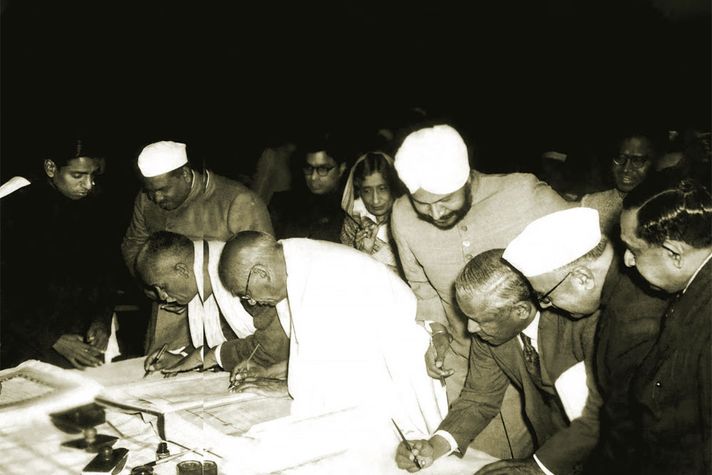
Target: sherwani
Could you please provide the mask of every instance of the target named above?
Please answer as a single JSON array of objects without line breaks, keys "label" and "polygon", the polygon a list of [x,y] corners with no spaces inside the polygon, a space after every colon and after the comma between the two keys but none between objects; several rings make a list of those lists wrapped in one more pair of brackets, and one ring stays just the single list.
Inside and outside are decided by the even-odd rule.
[{"label": "sherwani", "polygon": [[[206,240],[227,241],[241,231],[256,230],[274,234],[266,207],[258,196],[242,184],[207,171],[203,173],[194,170],[194,178],[189,195],[178,208],[170,211],[164,210],[150,200],[145,192],[140,192],[136,198],[132,218],[123,240],[121,247],[124,260],[129,269],[133,274],[135,258],[141,247],[152,233],[159,231],[169,231],[181,234],[193,240]],[[166,342],[172,347],[190,342],[188,328],[184,318],[178,318],[173,314],[154,308],[154,315],[147,334],[146,350],[150,352],[154,348]]]},{"label": "sherwani", "polygon": [[683,294],[678,294],[665,312],[660,335],[643,362],[633,382],[634,408],[637,414],[638,436],[641,442],[636,460],[637,474],[709,474],[712,468],[712,261],[708,261]]}]

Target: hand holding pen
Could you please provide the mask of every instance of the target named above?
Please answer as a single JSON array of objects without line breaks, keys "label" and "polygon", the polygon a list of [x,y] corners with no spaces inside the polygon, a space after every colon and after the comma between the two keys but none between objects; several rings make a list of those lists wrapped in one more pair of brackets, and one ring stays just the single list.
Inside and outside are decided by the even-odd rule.
[{"label": "hand holding pen", "polygon": [[152,372],[157,370],[155,366],[163,356],[167,349],[167,344],[165,344],[157,351],[147,357],[144,363],[144,367],[145,371],[144,378],[148,376]]},{"label": "hand holding pen", "polygon": [[260,346],[260,343],[257,344],[247,359],[234,368],[230,376],[230,383],[228,389],[230,391],[234,391],[239,386],[246,376],[250,369],[249,363],[255,354],[257,350]]}]

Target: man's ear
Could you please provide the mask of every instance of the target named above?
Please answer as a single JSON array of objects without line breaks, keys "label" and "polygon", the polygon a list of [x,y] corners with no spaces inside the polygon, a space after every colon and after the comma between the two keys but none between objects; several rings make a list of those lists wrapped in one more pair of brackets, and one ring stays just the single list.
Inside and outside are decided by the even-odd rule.
[{"label": "man's ear", "polygon": [[253,275],[257,275],[258,276],[262,279],[267,281],[271,281],[272,278],[270,270],[265,266],[261,264],[255,264],[252,269]]},{"label": "man's ear", "polygon": [[586,266],[579,266],[572,270],[571,278],[577,286],[586,290],[590,290],[594,288],[596,283],[594,274],[590,268]]},{"label": "man's ear", "polygon": [[512,312],[513,312],[516,319],[521,320],[526,320],[529,316],[534,305],[531,301],[519,301],[513,304]]},{"label": "man's ear", "polygon": [[185,181],[189,184],[192,180],[192,172],[189,166],[185,164],[182,168],[182,176]]},{"label": "man's ear", "polygon": [[661,246],[664,248],[666,255],[670,260],[673,266],[677,269],[681,269],[684,263],[685,246],[679,241],[666,239]]},{"label": "man's ear", "polygon": [[174,267],[174,268],[182,277],[186,278],[190,278],[190,274],[192,270],[185,264],[181,262],[178,262]]},{"label": "man's ear", "polygon": [[45,159],[43,165],[44,170],[46,175],[50,178],[52,178],[56,175],[57,171],[57,167],[54,161],[50,159]]}]

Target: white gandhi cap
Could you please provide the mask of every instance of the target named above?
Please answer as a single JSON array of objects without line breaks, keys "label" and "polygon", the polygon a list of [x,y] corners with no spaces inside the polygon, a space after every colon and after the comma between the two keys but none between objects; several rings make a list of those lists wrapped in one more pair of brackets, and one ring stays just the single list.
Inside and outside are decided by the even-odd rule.
[{"label": "white gandhi cap", "polygon": [[164,174],[177,169],[188,163],[185,144],[169,141],[162,141],[145,146],[138,157],[138,166],[143,176],[148,178]]},{"label": "white gandhi cap", "polygon": [[407,136],[396,154],[394,164],[400,179],[412,194],[419,189],[435,194],[448,194],[456,191],[462,187],[468,179],[470,171],[467,148],[462,138],[455,129],[447,125],[440,125],[416,131]]},{"label": "white gandhi cap", "polygon": [[578,207],[552,213],[530,223],[517,237],[512,240],[503,253],[503,258],[518,270],[526,277],[531,277],[547,273],[566,265],[581,257],[597,246],[601,239],[601,235],[598,212],[594,209]]}]

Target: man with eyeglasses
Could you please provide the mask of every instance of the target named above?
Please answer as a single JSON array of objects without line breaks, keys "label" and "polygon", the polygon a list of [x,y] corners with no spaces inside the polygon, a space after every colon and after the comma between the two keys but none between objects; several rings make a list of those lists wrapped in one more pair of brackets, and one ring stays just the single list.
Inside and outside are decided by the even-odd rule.
[{"label": "man with eyeglasses", "polygon": [[[593,240],[591,233],[581,233],[582,229],[599,228],[599,216],[596,210],[588,208],[573,208],[548,215],[532,222],[506,248],[503,257],[526,276],[536,294],[541,308],[555,308],[565,312],[572,318],[578,319],[599,313],[596,350],[596,378],[604,403],[601,413],[601,442],[606,445],[596,452],[617,450],[608,443],[616,431],[615,426],[618,422],[627,420],[627,398],[631,377],[657,336],[661,317],[666,305],[666,298],[653,292],[622,270],[621,261],[607,237],[597,232]],[[614,460],[615,454],[595,455]],[[587,246],[580,248],[580,242],[589,242]],[[572,248],[582,251],[571,253]]]},{"label": "man with eyeglasses", "polygon": [[340,233],[345,215],[340,205],[342,189],[342,178],[347,168],[348,153],[342,142],[332,136],[315,142],[300,146],[293,156],[293,160],[302,160],[298,172],[304,180],[295,175],[292,190],[274,194],[270,203],[269,208],[277,238],[302,237],[340,243]]},{"label": "man with eyeglasses", "polygon": [[223,286],[217,274],[217,269],[224,242],[198,240],[192,241],[183,235],[162,231],[151,235],[139,252],[136,261],[136,273],[147,289],[151,289],[161,303],[174,303],[187,307],[186,317],[192,342],[186,346],[170,346],[158,362],[153,362],[159,348],[146,357],[145,370],[173,373],[218,365],[229,372],[241,361],[252,355],[252,360],[258,364],[271,365],[287,359],[289,342],[280,325],[274,310],[266,307],[244,307],[239,299],[231,295]]},{"label": "man with eyeglasses", "polygon": [[621,212],[623,200],[627,194],[641,183],[649,173],[658,159],[657,147],[651,136],[640,134],[633,134],[622,139],[611,162],[611,172],[615,186],[611,189],[585,195],[581,200],[582,206],[598,210],[602,229],[607,235],[617,235],[618,220]]},{"label": "man with eyeglasses", "polygon": [[[484,466],[477,474],[569,474],[575,465],[581,465],[597,440],[599,399],[591,373],[596,318],[572,320],[553,312],[538,310],[525,277],[501,259],[503,249],[493,249],[475,256],[464,268],[454,283],[458,305],[468,317],[468,331],[471,335],[470,370],[462,394],[452,405],[448,415],[430,439],[411,441],[422,467],[426,467],[442,456],[457,451],[464,454],[473,439],[497,413],[502,403],[507,386],[510,382],[518,388],[527,420],[535,432],[538,445],[534,451],[512,453],[508,459]],[[411,471],[416,470],[414,456],[400,443],[395,457],[399,467]],[[593,233],[598,231],[594,223]]]},{"label": "man with eyeglasses", "polygon": [[276,307],[282,327],[290,339],[288,365],[278,365],[279,372],[247,360],[233,370],[232,378],[240,391],[248,389],[269,394],[283,396],[288,392],[294,400],[291,405],[291,415],[308,416],[353,407],[365,407],[379,416],[393,436],[389,418],[393,418],[406,434],[423,436],[434,431],[446,413],[447,405],[445,390],[439,381],[429,377],[422,357],[429,343],[428,333],[415,322],[416,300],[410,288],[387,267],[361,252],[343,245],[309,239],[294,238],[277,241],[266,233],[243,232],[224,246],[218,270],[222,283],[232,294],[258,306]]}]

